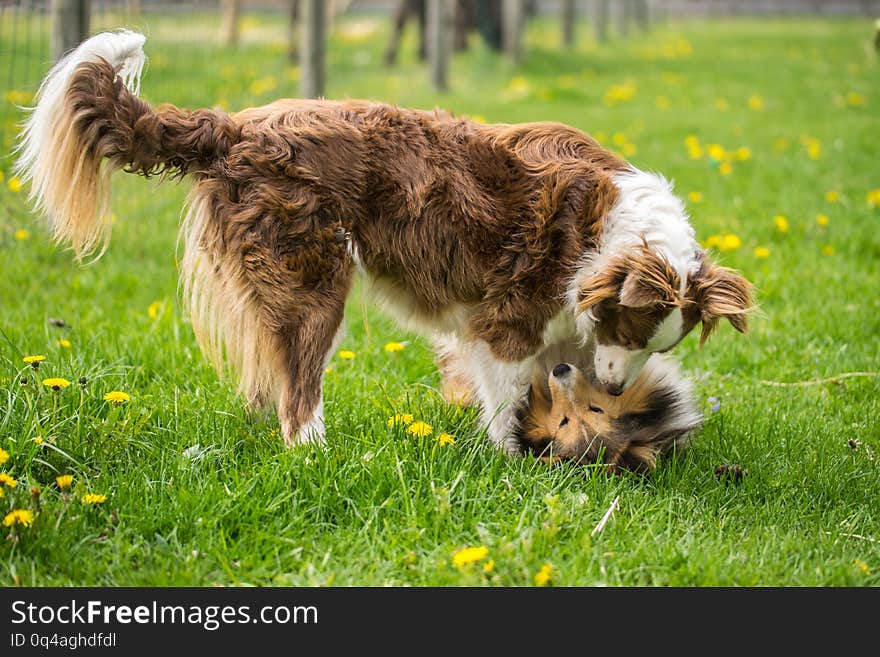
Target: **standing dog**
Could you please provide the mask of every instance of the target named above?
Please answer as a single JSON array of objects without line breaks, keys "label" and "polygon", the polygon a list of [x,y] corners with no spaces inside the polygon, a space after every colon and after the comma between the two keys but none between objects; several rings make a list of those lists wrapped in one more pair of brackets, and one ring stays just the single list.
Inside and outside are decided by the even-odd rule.
[{"label": "standing dog", "polygon": [[368,274],[376,291],[403,324],[433,338],[441,352],[467,363],[478,394],[486,411],[490,437],[511,448],[512,405],[527,388],[538,350],[563,337],[595,341],[595,371],[610,394],[620,394],[633,382],[651,353],[670,349],[701,321],[704,340],[721,317],[743,332],[751,305],[751,285],[737,273],[711,263],[697,243],[682,204],[663,178],[634,168],[578,130],[559,124],[483,125],[443,113],[409,110],[369,101],[284,100],[232,114],[206,109],[153,108],[136,95],[144,58],[142,34],[122,31],[95,35],[55,65],[43,83],[19,142],[19,174],[32,181],[31,198],[50,219],[57,239],[69,241],[79,257],[106,245],[110,173],[119,168],[143,175],[191,176],[193,183],[182,228],[184,288],[198,341],[220,370],[230,363],[250,403],[275,403],[286,443],[324,437],[322,376],[343,320],[344,305],[356,266]]}]

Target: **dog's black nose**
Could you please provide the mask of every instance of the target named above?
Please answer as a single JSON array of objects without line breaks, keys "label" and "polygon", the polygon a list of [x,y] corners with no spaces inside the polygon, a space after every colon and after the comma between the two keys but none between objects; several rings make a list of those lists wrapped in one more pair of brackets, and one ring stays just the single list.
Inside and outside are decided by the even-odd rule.
[{"label": "dog's black nose", "polygon": [[606,392],[613,396],[620,396],[624,390],[624,386],[621,382],[621,384],[607,384],[605,387]]},{"label": "dog's black nose", "polygon": [[560,363],[553,368],[552,372],[553,376],[558,378],[565,375],[571,371],[571,367],[566,363]]}]

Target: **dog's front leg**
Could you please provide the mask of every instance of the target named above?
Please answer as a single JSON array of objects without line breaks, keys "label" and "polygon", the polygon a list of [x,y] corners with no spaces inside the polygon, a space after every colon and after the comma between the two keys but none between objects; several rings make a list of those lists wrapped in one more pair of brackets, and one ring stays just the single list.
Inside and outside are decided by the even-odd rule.
[{"label": "dog's front leg", "polygon": [[505,361],[498,358],[488,343],[481,341],[470,343],[471,352],[467,360],[470,378],[475,384],[481,407],[483,423],[487,428],[490,440],[510,454],[518,453],[519,449],[512,436],[516,404],[527,393],[534,367],[535,356],[528,356],[518,361]]}]

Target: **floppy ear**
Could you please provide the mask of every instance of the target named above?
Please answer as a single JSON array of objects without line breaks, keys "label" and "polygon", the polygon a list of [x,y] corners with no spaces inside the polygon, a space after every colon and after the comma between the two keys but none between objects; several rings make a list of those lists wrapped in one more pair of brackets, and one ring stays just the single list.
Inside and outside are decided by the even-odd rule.
[{"label": "floppy ear", "polygon": [[578,308],[581,313],[602,302],[611,299],[617,299],[620,288],[622,277],[619,270],[615,267],[609,267],[601,271],[592,274],[582,279],[579,284],[578,301]]},{"label": "floppy ear", "polygon": [[716,326],[719,319],[726,318],[737,331],[745,333],[747,329],[748,315],[755,310],[753,285],[735,270],[705,262],[691,283],[693,300],[697,305],[702,326],[700,345],[706,341]]},{"label": "floppy ear", "polygon": [[632,308],[641,308],[658,304],[673,301],[669,297],[668,290],[659,288],[653,285],[636,272],[628,274],[621,288],[619,299],[621,305]]}]

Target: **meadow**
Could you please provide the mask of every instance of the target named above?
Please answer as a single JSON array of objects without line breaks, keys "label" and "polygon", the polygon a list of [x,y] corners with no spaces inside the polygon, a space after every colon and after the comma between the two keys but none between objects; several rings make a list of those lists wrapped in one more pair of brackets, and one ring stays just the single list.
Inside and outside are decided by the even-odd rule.
[{"label": "meadow", "polygon": [[[423,341],[402,331],[373,305],[359,284],[347,307],[347,333],[324,379],[328,440],[324,447],[283,448],[275,416],[248,412],[228,380],[220,379],[201,356],[178,298],[177,231],[186,185],[116,175],[112,242],[104,257],[84,267],[52,240],[26,203],[27,188],[12,176],[10,151],[14,104],[27,104],[34,85],[0,89],[6,107],[0,204],[0,585],[725,586],[877,586],[880,582],[880,377],[880,297],[880,74],[869,21],[816,19],[667,22],[600,46],[580,24],[576,48],[562,49],[557,23],[542,19],[530,25],[526,59],[516,67],[472,39],[471,51],[454,56],[450,92],[433,92],[409,31],[394,70],[381,65],[389,22],[368,15],[338,21],[329,42],[328,98],[367,97],[415,107],[441,107],[486,122],[561,121],[585,130],[638,165],[667,175],[685,199],[699,238],[725,265],[739,269],[756,284],[761,311],[744,337],[724,324],[702,349],[695,330],[674,352],[695,383],[706,420],[687,449],[664,459],[649,478],[586,467],[547,467],[530,458],[508,460],[489,444],[474,411],[443,404],[434,357]],[[233,51],[216,46],[216,22],[148,17],[129,24],[146,32],[148,65],[141,95],[151,102],[236,109],[296,94],[299,70],[285,61],[283,35],[276,18],[254,15],[246,17],[242,45]],[[715,476],[721,465],[741,466],[742,477]],[[25,53],[32,70],[45,71],[45,62]],[[596,527],[616,499],[620,505],[599,531]],[[101,15],[103,27],[117,27],[114,16]]]}]

